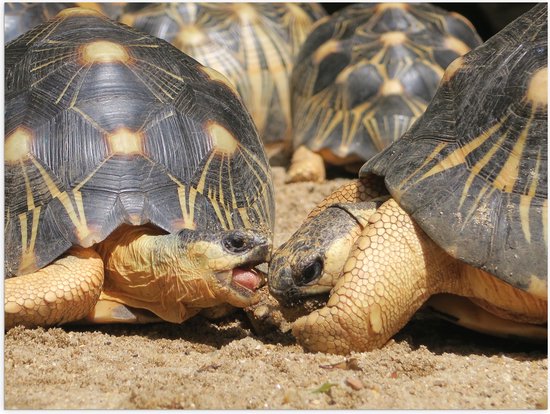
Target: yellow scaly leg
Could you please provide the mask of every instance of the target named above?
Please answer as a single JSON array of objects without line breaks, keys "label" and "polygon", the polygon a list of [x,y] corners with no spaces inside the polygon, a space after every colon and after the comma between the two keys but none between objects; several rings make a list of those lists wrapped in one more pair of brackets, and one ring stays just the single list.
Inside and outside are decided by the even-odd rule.
[{"label": "yellow scaly leg", "polygon": [[325,307],[297,320],[292,329],[298,341],[308,350],[344,354],[354,351],[368,351],[382,346],[405,325],[430,295],[440,290],[441,275],[451,273],[456,263],[428,238],[394,200],[390,198],[369,219],[370,224],[357,240],[344,267],[343,275],[337,282]]},{"label": "yellow scaly leg", "polygon": [[66,256],[54,262],[48,266],[33,273],[5,280],[5,326],[6,330],[18,325],[29,327],[58,325],[83,318],[92,310],[100,294],[104,279],[104,269],[102,260],[93,249],[72,248]]}]

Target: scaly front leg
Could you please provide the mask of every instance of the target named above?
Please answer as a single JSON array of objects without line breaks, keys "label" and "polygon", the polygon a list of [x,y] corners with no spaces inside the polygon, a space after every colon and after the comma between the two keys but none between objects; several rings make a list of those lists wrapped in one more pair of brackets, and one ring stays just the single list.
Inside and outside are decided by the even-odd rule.
[{"label": "scaly front leg", "polygon": [[429,296],[441,289],[441,276],[455,271],[456,262],[431,241],[394,200],[390,199],[383,204],[377,212],[370,217],[368,225],[357,240],[344,267],[344,274],[337,282],[325,307],[297,320],[293,327],[293,332],[300,344],[311,351],[345,354],[355,351],[367,351],[381,347],[406,324]]},{"label": "scaly front leg", "polygon": [[54,262],[48,266],[33,273],[12,278],[5,280],[5,329],[7,330],[17,325],[23,325],[27,327],[50,326],[78,320],[86,316],[96,304],[102,288],[104,279],[104,271],[103,262],[97,253],[92,249],[72,248],[66,256]]}]

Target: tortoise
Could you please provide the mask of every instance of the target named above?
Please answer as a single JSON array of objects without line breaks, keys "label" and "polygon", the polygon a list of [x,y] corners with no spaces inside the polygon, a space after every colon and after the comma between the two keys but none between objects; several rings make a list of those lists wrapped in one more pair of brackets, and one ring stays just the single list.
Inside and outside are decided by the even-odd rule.
[{"label": "tortoise", "polygon": [[291,83],[293,146],[294,152],[286,178],[286,182],[309,181],[322,182],[326,177],[325,164],[348,170],[356,174],[362,163],[399,138],[422,113],[434,95],[445,68],[456,58],[482,43],[472,24],[461,15],[427,4],[390,4],[355,4],[319,21],[304,42],[292,74]]},{"label": "tortoise", "polygon": [[84,2],[82,3],[5,3],[4,36],[4,42],[7,43],[36,26],[49,20],[56,16],[58,12],[66,8],[80,6],[78,7],[91,8],[100,12],[113,19],[117,19],[122,13],[136,10],[136,8],[140,8],[144,5],[137,3],[132,4],[120,3],[90,3]]},{"label": "tortoise", "polygon": [[344,354],[353,351],[367,351],[383,346],[431,296],[430,306],[450,320],[467,327],[499,336],[526,337],[536,341],[547,337],[547,98],[547,5],[539,4],[518,18],[482,45],[455,61],[448,67],[438,90],[425,112],[403,137],[365,163],[359,173],[359,178],[335,191],[314,209],[298,231],[274,253],[269,269],[268,282],[271,294],[285,306],[295,306],[309,298],[330,293],[330,297],[323,307],[295,321],[292,329],[299,342],[309,350]]},{"label": "tortoise", "polygon": [[180,323],[203,309],[225,304],[244,308],[255,301],[255,292],[264,277],[252,267],[269,260],[275,208],[270,168],[252,119],[229,81],[215,70],[203,66],[168,43],[111,20],[91,9],[71,8],[6,45],[5,132],[5,313],[6,329],[19,324],[31,327],[55,325],[72,321],[138,323],[159,320]]},{"label": "tortoise", "polygon": [[266,148],[269,158],[275,160],[283,156],[290,137],[290,110],[289,77],[299,48],[315,21],[327,13],[318,4],[277,3],[161,3],[151,5],[137,12],[123,14],[121,22],[168,41],[203,64],[219,71],[233,82],[250,112]]}]

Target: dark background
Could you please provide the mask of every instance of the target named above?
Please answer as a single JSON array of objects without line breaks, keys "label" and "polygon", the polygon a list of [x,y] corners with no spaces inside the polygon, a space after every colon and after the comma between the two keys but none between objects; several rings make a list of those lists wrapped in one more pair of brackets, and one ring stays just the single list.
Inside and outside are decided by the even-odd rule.
[{"label": "dark background", "polygon": [[[534,6],[537,3],[430,3],[449,11],[453,11],[459,13],[467,18],[475,27],[478,33],[484,41],[491,37],[513,20]],[[341,9],[346,6],[355,3],[321,3],[327,12],[331,14]]]}]

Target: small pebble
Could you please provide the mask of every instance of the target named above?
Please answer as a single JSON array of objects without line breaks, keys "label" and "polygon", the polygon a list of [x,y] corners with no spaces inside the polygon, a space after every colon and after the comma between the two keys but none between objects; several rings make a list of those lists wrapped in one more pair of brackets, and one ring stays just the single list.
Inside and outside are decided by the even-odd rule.
[{"label": "small pebble", "polygon": [[263,319],[263,318],[267,317],[267,316],[269,312],[269,308],[265,305],[262,305],[260,306],[254,310],[254,316],[259,319]]},{"label": "small pebble", "polygon": [[298,394],[295,390],[291,389],[287,390],[286,390],[283,397],[283,404],[288,404],[298,400]]},{"label": "small pebble", "polygon": [[364,386],[362,382],[356,377],[348,377],[345,381],[346,385],[350,386],[353,390],[359,390],[363,388],[364,388]]}]

